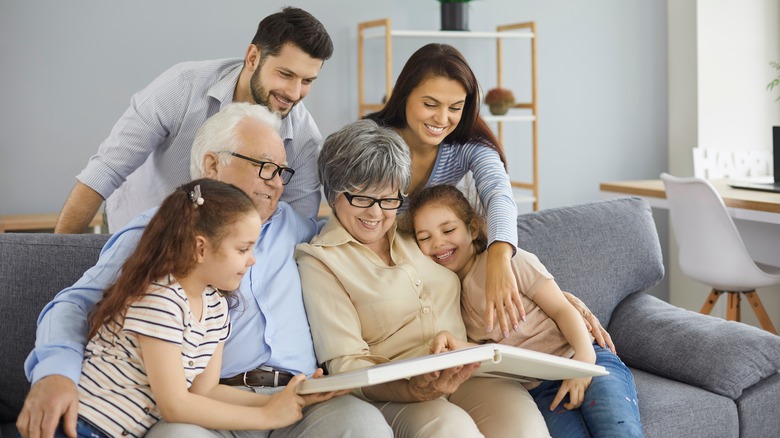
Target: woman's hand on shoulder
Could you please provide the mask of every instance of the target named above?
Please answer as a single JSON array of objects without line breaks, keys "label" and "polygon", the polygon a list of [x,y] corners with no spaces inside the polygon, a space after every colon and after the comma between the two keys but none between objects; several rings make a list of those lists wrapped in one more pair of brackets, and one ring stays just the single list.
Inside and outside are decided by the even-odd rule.
[{"label": "woman's hand on shoulder", "polygon": [[497,318],[503,336],[508,338],[510,329],[515,331],[519,330],[519,322],[525,320],[525,310],[522,303],[516,279],[512,267],[511,261],[513,254],[513,246],[505,242],[495,242],[487,248],[487,263],[486,268],[487,272],[485,288],[486,304],[484,319],[486,332],[491,333]]}]

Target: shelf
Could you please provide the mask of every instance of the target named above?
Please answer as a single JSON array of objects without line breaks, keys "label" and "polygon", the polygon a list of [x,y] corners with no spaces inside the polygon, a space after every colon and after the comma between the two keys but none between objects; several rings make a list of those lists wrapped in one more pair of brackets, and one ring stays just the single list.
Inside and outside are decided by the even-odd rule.
[{"label": "shelf", "polygon": [[[452,31],[398,30],[392,28],[390,19],[387,18],[358,23],[358,118],[370,112],[381,110],[384,105],[380,103],[370,103],[366,100],[365,89],[365,41],[369,39],[382,39],[384,44],[384,84],[385,96],[390,97],[392,90],[392,67],[393,53],[392,42],[393,38],[417,38],[425,40],[438,39],[474,39],[493,40],[496,45],[496,62],[497,68],[496,87],[503,87],[503,56],[502,43],[509,39],[518,40],[526,40],[530,42],[531,97],[530,101],[515,104],[512,108],[522,110],[517,113],[513,112],[500,116],[490,114],[488,108],[479,111],[486,122],[494,124],[496,136],[505,149],[509,148],[504,142],[504,122],[529,122],[531,126],[531,182],[511,181],[515,202],[519,204],[533,204],[533,210],[539,210],[538,124],[537,99],[537,62],[536,51],[537,45],[536,26],[534,22],[524,22],[497,26],[495,32]],[[517,189],[532,193],[529,195],[517,193]],[[372,56],[379,56],[378,52],[372,49]],[[511,143],[516,143],[519,139],[513,138]]]},{"label": "shelf", "polygon": [[[393,37],[452,38],[486,38],[490,39],[503,38],[515,38],[519,39],[524,38],[534,38],[534,34],[530,32],[516,32],[512,31],[490,32],[458,31],[424,31],[402,30],[390,30],[389,35]],[[369,39],[380,38],[384,38],[386,35],[384,31],[373,31],[364,33],[364,38]]]},{"label": "shelf", "polygon": [[531,122],[536,120],[536,118],[532,113],[527,115],[504,115],[500,116],[490,115],[483,115],[482,118],[487,122],[499,122],[522,121],[526,121]]},{"label": "shelf", "polygon": [[[59,213],[44,213],[42,214],[28,214],[6,215],[0,216],[0,233],[23,231],[27,232],[34,231],[45,231],[54,229]],[[103,214],[102,211],[96,214],[90,222],[88,227],[93,229],[93,233],[100,233],[103,222]]]}]

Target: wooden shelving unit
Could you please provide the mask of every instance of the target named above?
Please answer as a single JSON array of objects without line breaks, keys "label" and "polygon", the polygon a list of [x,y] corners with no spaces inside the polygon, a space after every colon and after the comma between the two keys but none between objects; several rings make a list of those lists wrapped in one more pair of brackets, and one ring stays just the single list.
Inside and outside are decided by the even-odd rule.
[{"label": "wooden shelving unit", "polygon": [[482,119],[495,124],[497,137],[507,151],[509,146],[504,143],[504,123],[519,122],[531,122],[531,181],[511,181],[512,187],[530,193],[529,197],[515,193],[515,202],[533,204],[533,210],[539,210],[538,128],[537,87],[537,43],[535,22],[526,22],[497,26],[495,32],[451,31],[421,31],[392,29],[390,18],[358,23],[358,99],[359,117],[382,108],[384,104],[367,102],[365,95],[365,40],[383,38],[385,53],[385,91],[388,98],[392,91],[392,63],[393,55],[392,44],[393,38],[444,39],[482,39],[495,40],[497,49],[497,86],[501,88],[504,82],[502,41],[510,39],[528,39],[530,43],[531,101],[518,103],[513,108],[527,110],[526,114],[510,114],[503,116],[485,115]]}]

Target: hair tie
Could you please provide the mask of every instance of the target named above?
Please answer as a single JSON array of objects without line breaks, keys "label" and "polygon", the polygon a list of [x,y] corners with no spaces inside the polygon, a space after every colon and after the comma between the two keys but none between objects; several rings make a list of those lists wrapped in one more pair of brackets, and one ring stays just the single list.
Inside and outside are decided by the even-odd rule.
[{"label": "hair tie", "polygon": [[190,191],[189,196],[190,201],[194,204],[196,208],[199,206],[203,205],[204,201],[203,197],[202,197],[200,185],[196,185],[192,191]]}]

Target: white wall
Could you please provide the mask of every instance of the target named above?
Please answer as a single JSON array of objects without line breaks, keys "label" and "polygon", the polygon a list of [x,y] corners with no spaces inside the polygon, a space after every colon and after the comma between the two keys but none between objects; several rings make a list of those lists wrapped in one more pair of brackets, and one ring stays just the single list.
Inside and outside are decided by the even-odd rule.
[{"label": "white wall", "polygon": [[[305,102],[325,136],[357,117],[357,22],[391,17],[395,29],[439,29],[439,2],[432,0],[365,1],[361,0],[233,1],[185,0],[110,2],[99,0],[42,0],[22,1],[0,0],[0,83],[4,84],[0,108],[0,214],[58,212],[75,181],[75,177],[128,105],[131,95],[177,61],[243,56],[261,18],[289,3],[304,8],[322,20],[334,40],[335,50]],[[549,208],[599,199],[598,182],[657,177],[667,164],[667,61],[666,2],[635,0],[593,0],[586,2],[563,0],[492,0],[471,2],[471,30],[494,30],[496,25],[535,20],[538,27],[540,180],[540,208]],[[492,44],[453,41],[480,75],[483,91],[493,86],[495,62]],[[396,47],[395,76],[410,53],[427,41],[413,41]],[[659,217],[663,243],[666,218]],[[657,288],[659,296],[666,297],[665,284]],[[509,137],[527,138],[520,132]]]},{"label": "white wall", "polygon": [[[357,117],[356,23],[390,16],[396,28],[436,30],[439,26],[439,3],[434,0],[400,0],[373,2],[359,0],[235,1],[182,0],[115,2],[96,0],[38,0],[21,2],[0,0],[0,82],[4,83],[0,112],[0,214],[57,212],[84,166],[128,104],[131,96],[166,68],[179,61],[242,56],[261,18],[287,4],[300,6],[316,15],[331,33],[336,50],[305,102],[325,135]],[[656,177],[666,167],[666,14],[664,2],[596,0],[590,2],[511,0],[491,0],[471,2],[471,30],[493,30],[495,25],[533,20],[538,24],[539,67],[541,206],[546,208],[598,199],[599,181]],[[492,87],[494,58],[483,46],[460,46],[476,70],[487,68],[482,89]],[[412,50],[427,41],[417,41],[405,52],[397,48],[398,68]]]},{"label": "white wall", "polygon": [[[780,124],[780,103],[774,102],[778,94],[767,92],[766,86],[777,72],[769,67],[769,61],[780,59],[780,0],[668,0],[669,26],[669,165],[671,173],[681,176],[693,176],[692,148],[697,147],[717,149],[771,150],[771,126]],[[671,233],[669,243],[669,264],[670,303],[699,312],[709,291],[708,287],[685,276],[679,269],[675,236]],[[757,260],[776,263],[780,254],[780,234],[776,225],[736,221],[747,246]],[[775,325],[780,327],[780,287],[759,289],[759,295]],[[745,323],[759,325],[747,302],[743,302],[741,315]],[[713,311],[713,315],[725,316],[725,305],[723,297]]]}]

